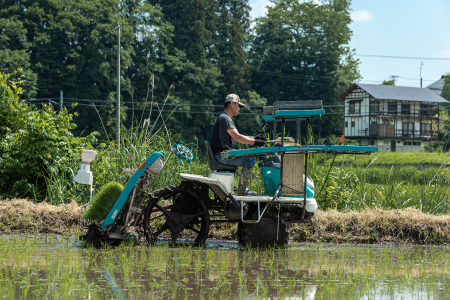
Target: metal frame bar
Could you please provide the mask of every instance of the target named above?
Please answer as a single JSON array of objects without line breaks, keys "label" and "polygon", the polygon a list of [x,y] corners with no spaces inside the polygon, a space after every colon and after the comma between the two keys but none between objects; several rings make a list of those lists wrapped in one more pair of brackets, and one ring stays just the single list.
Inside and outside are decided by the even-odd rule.
[{"label": "metal frame bar", "polygon": [[80,226],[83,227],[87,227],[88,225],[86,223],[87,219],[83,219],[82,216],[86,211],[89,204],[91,204],[92,200],[94,194],[92,186],[92,182],[89,186],[90,192],[90,201],[86,204],[80,207]]}]

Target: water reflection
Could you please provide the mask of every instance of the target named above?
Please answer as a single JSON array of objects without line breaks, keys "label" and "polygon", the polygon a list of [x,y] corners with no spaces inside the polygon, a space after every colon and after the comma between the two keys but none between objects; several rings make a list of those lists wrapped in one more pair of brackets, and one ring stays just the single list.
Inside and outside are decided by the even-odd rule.
[{"label": "water reflection", "polygon": [[32,298],[79,298],[102,299],[106,298],[123,299],[151,299],[156,298],[169,299],[190,298],[213,299],[381,299],[450,299],[450,275],[447,267],[450,259],[449,248],[441,247],[353,246],[321,245],[293,245],[287,249],[249,250],[240,249],[236,243],[211,243],[204,250],[181,246],[173,247],[163,243],[156,247],[121,247],[114,249],[84,249],[73,247],[60,241],[54,243],[25,240],[0,239],[0,245],[4,253],[0,260],[0,291],[4,299]]}]

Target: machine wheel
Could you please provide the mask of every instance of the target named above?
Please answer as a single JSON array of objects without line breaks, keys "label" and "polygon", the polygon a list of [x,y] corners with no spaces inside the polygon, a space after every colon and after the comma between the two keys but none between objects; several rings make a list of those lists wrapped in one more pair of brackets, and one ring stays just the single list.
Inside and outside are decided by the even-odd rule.
[{"label": "machine wheel", "polygon": [[163,237],[170,232],[170,238],[174,243],[179,238],[189,240],[193,240],[195,246],[199,246],[204,245],[208,235],[210,218],[207,208],[201,199],[192,191],[182,185],[176,186],[169,186],[154,192],[144,214],[144,220],[143,225],[144,233],[149,244],[154,244],[159,237]]},{"label": "machine wheel", "polygon": [[[288,233],[286,224],[282,218],[278,219],[277,212],[269,211],[264,214],[259,223],[246,223],[240,222],[238,226],[238,230],[239,242],[245,246],[252,247],[264,247],[277,246],[275,247],[286,246],[288,243]],[[259,216],[255,212],[250,219],[257,220]],[[278,228],[278,239],[277,236],[277,226]]]},{"label": "machine wheel", "polygon": [[100,248],[104,246],[105,245],[109,245],[108,240],[98,226],[93,223],[93,224],[89,225],[87,233],[83,236],[79,236],[81,240],[85,241],[84,246],[84,247],[88,247],[91,246],[96,248]]}]

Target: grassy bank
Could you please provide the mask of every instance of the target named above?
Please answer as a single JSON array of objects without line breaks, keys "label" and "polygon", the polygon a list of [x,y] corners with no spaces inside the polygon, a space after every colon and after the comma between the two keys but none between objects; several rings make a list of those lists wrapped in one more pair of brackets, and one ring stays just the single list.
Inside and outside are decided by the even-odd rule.
[{"label": "grassy bank", "polygon": [[[423,213],[418,210],[409,208],[404,210],[391,210],[369,209],[359,212],[355,211],[344,213],[333,210],[317,212],[311,224],[290,224],[289,229],[291,241],[354,243],[373,243],[390,242],[424,244],[450,244],[450,215],[435,216]],[[79,206],[74,202],[57,206],[45,203],[37,203],[22,199],[15,199],[11,200],[0,200],[0,230],[4,233],[40,233],[73,234],[80,232],[79,221]],[[237,225],[224,224],[220,225],[211,226],[210,238],[217,239],[237,240]]]},{"label": "grassy bank", "polygon": [[[368,166],[371,162],[373,166],[374,165],[407,165],[430,164],[435,165],[446,164],[450,164],[449,153],[435,153],[413,152],[379,152],[374,154],[366,155],[343,155],[336,157],[335,162],[351,162],[356,165],[361,166]],[[376,158],[375,162],[373,160]]]}]

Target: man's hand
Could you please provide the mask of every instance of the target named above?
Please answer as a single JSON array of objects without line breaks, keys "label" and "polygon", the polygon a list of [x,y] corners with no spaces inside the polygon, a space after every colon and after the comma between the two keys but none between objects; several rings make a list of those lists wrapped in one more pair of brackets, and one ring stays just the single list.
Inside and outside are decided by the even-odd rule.
[{"label": "man's hand", "polygon": [[255,145],[257,147],[261,147],[266,145],[266,142],[264,140],[256,139],[255,140],[254,146]]},{"label": "man's hand", "polygon": [[264,134],[259,134],[253,138],[261,140],[265,141],[264,140],[266,139]]}]

